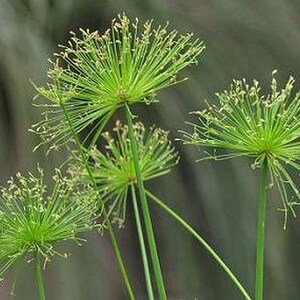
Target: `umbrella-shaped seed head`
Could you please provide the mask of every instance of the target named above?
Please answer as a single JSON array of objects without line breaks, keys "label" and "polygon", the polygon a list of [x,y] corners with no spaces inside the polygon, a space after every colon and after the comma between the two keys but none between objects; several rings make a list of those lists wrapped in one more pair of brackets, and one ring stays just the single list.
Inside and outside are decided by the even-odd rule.
[{"label": "umbrella-shaped seed head", "polygon": [[97,214],[95,195],[82,185],[80,188],[67,178],[64,178],[58,170],[53,178],[54,186],[52,191],[48,191],[44,183],[44,176],[40,167],[37,175],[29,174],[26,178],[20,174],[8,181],[7,186],[2,188],[0,192],[0,276],[18,260],[30,253],[37,252],[41,254],[47,262],[56,254],[66,256],[55,250],[55,244],[59,242],[71,240],[79,243],[84,240],[78,237],[78,233],[89,231],[96,225],[95,221]]},{"label": "umbrella-shaped seed head", "polygon": [[[300,157],[300,93],[292,94],[294,79],[290,78],[283,89],[278,88],[276,80],[273,75],[270,94],[266,96],[262,95],[258,82],[254,81],[252,85],[243,80],[234,81],[230,89],[216,95],[219,104],[208,104],[207,108],[193,113],[198,121],[194,123],[189,123],[193,128],[193,132],[183,132],[185,143],[197,145],[204,149],[206,155],[203,159],[213,159],[218,160],[246,156],[253,158],[253,167],[261,167],[266,159],[271,176],[271,184],[276,183],[280,193],[285,214],[285,226],[287,218],[287,212],[289,208],[295,216],[294,206],[300,198],[298,189],[289,172],[292,168],[298,173],[300,169],[299,161]],[[288,189],[293,193],[290,197]]]},{"label": "umbrella-shaped seed head", "polygon": [[[126,205],[128,193],[128,189],[131,184],[136,184],[137,182],[131,148],[131,141],[129,137],[127,125],[123,125],[118,121],[115,126],[113,135],[107,132],[103,134],[106,144],[106,148],[107,152],[104,154],[95,147],[91,154],[92,161],[90,163],[91,170],[99,189],[105,203],[109,204],[109,214],[113,216],[113,221],[118,222],[121,227],[125,219]],[[143,124],[138,122],[134,124],[134,136],[137,142],[139,162],[143,180],[147,181],[168,173],[172,167],[178,163],[179,157],[177,153],[170,143],[167,132],[161,129],[153,127],[148,130],[146,130]],[[71,172],[80,177],[87,177],[83,167],[77,167],[71,166]]]},{"label": "umbrella-shaped seed head", "polygon": [[37,88],[38,92],[43,96],[53,102],[54,108],[47,113],[45,120],[35,126],[34,130],[47,140],[55,141],[59,144],[64,142],[69,133],[65,128],[64,121],[58,112],[62,103],[69,115],[76,132],[80,132],[92,123],[97,129],[100,124],[105,123],[116,110],[126,104],[130,105],[139,102],[150,103],[156,100],[156,94],[159,90],[169,87],[187,78],[178,78],[178,73],[188,66],[197,63],[198,56],[204,49],[202,42],[193,38],[193,34],[180,34],[174,30],[169,30],[169,26],[154,26],[152,20],[141,24],[136,18],[133,22],[124,13],[112,21],[111,28],[101,34],[97,31],[92,32],[80,29],[79,35],[71,31],[71,37],[66,46],[61,46],[61,52],[55,54],[56,60],[52,63],[53,67],[47,72],[51,83],[45,88]]}]

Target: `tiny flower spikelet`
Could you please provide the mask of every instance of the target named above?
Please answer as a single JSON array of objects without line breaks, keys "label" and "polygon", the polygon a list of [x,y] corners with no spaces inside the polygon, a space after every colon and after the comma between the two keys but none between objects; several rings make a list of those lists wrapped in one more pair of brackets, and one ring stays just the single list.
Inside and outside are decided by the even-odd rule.
[{"label": "tiny flower spikelet", "polygon": [[[246,80],[234,81],[229,90],[216,95],[220,105],[210,105],[205,109],[194,113],[198,118],[198,123],[189,123],[194,129],[192,133],[184,132],[184,141],[188,144],[198,145],[207,149],[213,149],[209,152],[205,151],[206,155],[203,159],[213,159],[218,160],[246,156],[254,158],[253,167],[261,167],[264,161],[267,161],[268,168],[271,175],[271,186],[274,182],[279,190],[283,205],[282,209],[285,213],[285,227],[286,225],[288,209],[296,216],[292,205],[297,205],[300,198],[299,191],[290,173],[294,169],[296,173],[300,171],[299,161],[300,157],[300,93],[292,95],[294,80],[291,76],[283,90],[278,89],[274,75],[271,86],[271,93],[266,97],[262,95],[258,82],[254,80],[253,85],[247,84]],[[228,153],[221,152],[228,149]],[[293,196],[288,196],[290,191]]]},{"label": "tiny flower spikelet", "polygon": [[58,242],[72,240],[79,243],[83,240],[78,237],[78,234],[92,229],[96,225],[95,220],[97,216],[96,211],[94,196],[81,187],[80,192],[77,186],[63,177],[58,170],[53,178],[54,184],[53,190],[49,193],[43,181],[45,177],[40,167],[37,176],[30,174],[26,177],[19,174],[8,182],[7,187],[1,188],[0,195],[0,276],[3,276],[4,272],[10,268],[15,262],[31,253],[40,253],[46,262],[50,260],[55,254],[67,256],[56,251],[53,245]]},{"label": "tiny flower spikelet", "polygon": [[34,131],[40,134],[45,141],[54,140],[59,144],[65,142],[69,132],[65,127],[60,110],[63,103],[77,134],[90,125],[96,133],[99,126],[105,124],[118,108],[139,102],[150,103],[156,100],[156,94],[159,90],[169,87],[187,78],[178,78],[178,73],[187,66],[197,63],[197,58],[204,48],[203,44],[198,39],[194,39],[191,33],[183,35],[174,30],[167,30],[169,25],[154,27],[151,21],[147,21],[141,27],[137,19],[132,22],[124,13],[112,21],[111,28],[102,34],[97,31],[92,32],[80,29],[79,35],[72,32],[67,46],[60,46],[62,51],[54,55],[57,57],[48,73],[50,82],[47,87],[37,88],[38,92],[52,103],[45,114],[45,119],[34,127]]},{"label": "tiny flower spikelet", "polygon": [[[131,184],[136,184],[137,182],[131,148],[131,142],[128,136],[128,127],[117,121],[113,136],[107,132],[102,134],[107,143],[106,148],[108,153],[104,154],[94,147],[91,153],[92,160],[90,163],[92,173],[99,188],[100,193],[105,203],[109,203],[109,215],[112,215],[113,221],[121,226],[125,220],[126,206],[126,202],[128,194],[128,189]],[[178,154],[171,145],[168,139],[168,133],[158,128],[153,127],[149,130],[146,130],[143,124],[139,122],[134,124],[134,135],[136,139],[138,148],[139,160],[143,180],[147,181],[163,175],[167,174],[173,166],[177,164],[179,159]],[[76,177],[86,176],[84,170],[79,166],[76,171],[73,166],[73,172],[77,173]]]}]

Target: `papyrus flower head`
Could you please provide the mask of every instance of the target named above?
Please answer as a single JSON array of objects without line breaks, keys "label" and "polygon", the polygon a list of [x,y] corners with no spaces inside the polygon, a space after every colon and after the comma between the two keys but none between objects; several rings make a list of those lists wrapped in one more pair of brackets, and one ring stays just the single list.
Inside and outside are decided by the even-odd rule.
[{"label": "papyrus flower head", "polygon": [[[99,191],[104,201],[109,206],[108,210],[114,221],[122,225],[125,219],[126,207],[126,203],[128,195],[128,190],[131,184],[136,184],[137,182],[131,148],[131,141],[128,135],[128,127],[122,124],[118,121],[115,126],[113,135],[107,132],[103,134],[106,144],[106,153],[104,154],[96,148],[92,149],[91,156],[92,160],[90,163],[91,170],[99,189]],[[134,124],[134,135],[137,142],[139,161],[143,180],[147,181],[166,174],[170,171],[173,166],[177,164],[179,158],[177,153],[170,143],[167,132],[161,129],[153,127],[147,131],[141,122]],[[73,165],[70,170],[77,177],[87,177],[86,173],[81,166],[77,167]]]},{"label": "papyrus flower head", "polygon": [[58,112],[63,102],[77,133],[91,125],[97,130],[101,124],[105,123],[118,108],[139,102],[150,103],[156,99],[156,93],[160,90],[168,87],[186,79],[178,77],[178,73],[187,66],[197,63],[197,58],[204,48],[203,44],[190,33],[183,35],[174,30],[169,30],[168,25],[154,27],[152,20],[140,25],[137,19],[132,22],[124,13],[112,21],[111,28],[102,34],[97,31],[92,32],[80,29],[79,35],[72,32],[67,46],[60,46],[62,51],[56,54],[57,59],[52,63],[53,67],[47,72],[50,82],[46,88],[37,88],[38,92],[51,101],[53,106],[48,112],[45,120],[35,126],[34,130],[42,135],[45,140],[56,140],[57,143],[65,141],[67,136],[62,117]]},{"label": "papyrus flower head", "polygon": [[97,209],[93,194],[81,186],[80,190],[73,182],[63,177],[58,170],[53,178],[54,186],[50,192],[43,182],[44,176],[40,167],[37,175],[29,174],[25,177],[20,174],[8,181],[7,186],[2,188],[0,192],[0,276],[18,260],[24,257],[28,254],[38,252],[47,262],[56,254],[63,255],[55,250],[56,243],[71,240],[78,242],[82,241],[78,234],[92,229],[95,225],[95,221]]},{"label": "papyrus flower head", "polygon": [[[263,96],[257,80],[250,84],[243,80],[234,81],[229,90],[216,95],[219,103],[215,105],[208,104],[207,108],[194,113],[198,121],[190,124],[193,128],[192,133],[184,132],[184,141],[188,144],[198,145],[206,151],[203,159],[213,159],[218,160],[246,156],[253,158],[253,167],[261,167],[266,160],[271,176],[271,184],[275,183],[279,189],[285,214],[285,225],[287,213],[289,208],[295,216],[293,206],[300,198],[299,191],[290,173],[293,168],[297,174],[300,170],[300,155],[300,92],[294,95],[292,91],[295,79],[290,78],[283,89],[279,89],[275,78],[273,77],[270,95]],[[223,150],[229,150],[225,154]]]}]

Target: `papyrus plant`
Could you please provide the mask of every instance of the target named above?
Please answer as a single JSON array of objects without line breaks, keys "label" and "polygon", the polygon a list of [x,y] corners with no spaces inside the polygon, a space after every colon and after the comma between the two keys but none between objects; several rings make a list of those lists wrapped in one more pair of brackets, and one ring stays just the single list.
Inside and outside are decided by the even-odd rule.
[{"label": "papyrus plant", "polygon": [[32,128],[41,136],[45,142],[51,142],[54,147],[66,142],[69,138],[73,136],[68,124],[65,120],[61,105],[63,103],[76,135],[88,127],[88,137],[94,136],[94,143],[101,133],[105,125],[111,117],[118,109],[138,103],[148,104],[157,101],[157,92],[187,79],[178,75],[181,70],[190,65],[197,63],[197,58],[204,48],[203,44],[190,33],[183,35],[174,30],[169,30],[169,26],[154,26],[152,20],[140,25],[138,19],[131,21],[124,13],[112,21],[111,28],[103,33],[80,29],[78,34],[71,32],[71,37],[67,46],[60,45],[61,52],[56,53],[54,58],[50,61],[51,67],[47,73],[49,81],[46,87],[37,87],[38,92],[51,102],[46,104],[44,114],[46,118]]},{"label": "papyrus plant", "polygon": [[[155,299],[155,291],[152,285],[151,274],[139,211],[141,206],[147,240],[159,299],[167,299],[148,204],[147,196],[173,217],[193,235],[226,272],[247,300],[251,298],[225,263],[197,232],[171,209],[150,192],[145,190],[144,181],[167,173],[170,167],[177,162],[177,154],[166,139],[166,135],[162,130],[151,129],[147,135],[141,123],[134,124],[131,106],[136,103],[149,104],[157,100],[157,91],[187,79],[178,77],[178,73],[186,66],[197,63],[197,58],[204,48],[201,42],[192,39],[192,34],[180,35],[175,31],[169,31],[167,26],[154,28],[151,21],[146,22],[143,26],[139,26],[138,21],[132,22],[123,14],[118,20],[113,20],[111,28],[103,34],[81,30],[79,38],[74,32],[67,46],[61,46],[62,51],[56,54],[48,75],[50,81],[47,86],[37,88],[39,94],[50,100],[50,104],[41,104],[44,109],[44,119],[32,129],[42,137],[44,143],[50,143],[49,149],[56,148],[65,144],[71,139],[75,141],[79,156],[75,161],[75,169],[71,167],[71,172],[80,172],[85,181],[87,177],[97,192],[99,209],[103,212],[104,223],[108,230],[127,289],[129,298],[134,299],[134,295],[111,224],[116,218],[123,223],[129,190],[131,191],[147,286],[148,299]],[[106,124],[118,109],[123,109],[128,124],[123,126],[119,124],[115,130],[117,136],[114,141],[108,134],[103,134],[108,143],[108,154],[102,154],[95,146],[101,135]],[[137,201],[136,190],[139,190],[140,202]],[[108,208],[106,203],[112,203]]]},{"label": "papyrus plant", "polygon": [[45,299],[45,295],[42,274],[42,264],[44,265],[51,260],[53,256],[58,255],[66,258],[68,254],[59,252],[55,249],[57,244],[65,241],[73,241],[80,245],[84,240],[80,236],[81,233],[86,232],[97,226],[96,220],[99,217],[95,200],[95,192],[91,191],[87,186],[80,184],[80,188],[74,181],[62,176],[60,172],[56,171],[53,181],[53,189],[47,188],[44,182],[44,175],[42,169],[38,168],[37,174],[28,174],[26,177],[20,174],[8,181],[6,186],[1,188],[0,193],[0,276],[2,277],[6,271],[12,267],[19,260],[33,259],[36,266],[36,276],[39,294],[40,299]]},{"label": "papyrus plant", "polygon": [[255,300],[263,300],[263,280],[264,246],[267,193],[267,189],[275,185],[279,192],[282,204],[281,209],[284,213],[284,229],[286,227],[289,210],[295,216],[294,206],[299,204],[300,194],[295,182],[292,177],[291,171],[299,172],[300,145],[299,141],[300,135],[300,93],[293,94],[294,79],[290,78],[283,89],[279,89],[275,77],[273,76],[270,93],[266,96],[262,94],[258,81],[249,84],[244,80],[234,81],[229,90],[217,94],[218,104],[208,104],[207,108],[193,113],[196,118],[195,122],[189,123],[193,128],[192,132],[184,132],[184,139],[186,143],[196,145],[203,149],[204,157],[199,160],[208,159],[219,160],[243,157],[250,157],[252,161],[252,168],[261,168],[260,194],[258,208],[256,271]]},{"label": "papyrus plant", "polygon": [[[112,133],[106,131],[102,134],[105,144],[105,149],[104,153],[95,146],[91,152],[91,159],[88,163],[97,184],[98,190],[101,194],[104,202],[112,221],[121,227],[125,221],[128,194],[131,186],[135,187],[137,181],[131,149],[131,141],[128,136],[128,126],[123,124],[119,121],[117,121]],[[178,163],[179,158],[178,154],[172,146],[168,138],[168,132],[156,127],[151,127],[148,131],[140,121],[133,125],[134,136],[137,142],[138,156],[143,182],[149,181],[169,173],[172,167]],[[79,178],[79,180],[84,182],[89,180],[86,170],[82,164],[71,159],[69,171],[74,178]],[[72,157],[77,158],[76,154]]]},{"label": "papyrus plant", "polygon": [[[130,152],[132,140],[128,138],[128,125],[122,125],[118,120],[116,126],[113,130],[112,134],[108,132],[102,133],[106,143],[106,152],[102,153],[98,148],[94,148],[91,155],[92,159],[89,163],[99,190],[104,200],[105,206],[109,205],[108,212],[113,215],[112,220],[117,222],[121,227],[125,221],[126,204],[130,199],[133,203],[136,220],[139,240],[141,248],[148,294],[148,299],[154,299],[154,296],[145,244],[142,229],[136,194],[137,184],[137,178],[132,153]],[[137,144],[138,160],[141,167],[141,174],[143,182],[145,182],[167,174],[178,163],[179,157],[168,138],[168,132],[158,128],[153,127],[147,130],[142,123],[138,122],[133,125],[133,132]],[[187,232],[193,236],[226,273],[247,300],[251,299],[247,292],[239,281],[227,265],[205,240],[201,237],[199,233],[172,209],[149,190],[145,190],[147,198],[167,213],[181,225]],[[70,161],[70,172],[72,177],[84,182],[87,180],[87,174],[80,162],[75,162],[73,157]]]},{"label": "papyrus plant", "polygon": [[[117,223],[120,227],[124,225],[127,204],[130,194],[133,205],[144,268],[147,290],[149,299],[155,299],[151,278],[150,269],[147,254],[137,198],[136,193],[137,177],[131,148],[132,142],[128,135],[129,128],[118,120],[112,134],[107,131],[102,135],[106,143],[106,152],[102,153],[98,148],[94,147],[91,152],[91,161],[89,161],[90,169],[96,182],[97,186],[109,215],[112,222]],[[168,138],[168,132],[161,129],[153,127],[147,130],[141,122],[133,124],[133,131],[134,137],[137,143],[137,150],[142,180],[145,182],[167,174],[178,161],[178,154],[172,146]],[[72,177],[84,182],[88,179],[88,175],[82,164],[71,159],[69,172],[72,174]]]},{"label": "papyrus plant", "polygon": [[[131,142],[131,150],[146,232],[158,293],[159,299],[167,299],[153,231],[151,218],[146,197],[138,156],[137,142],[134,136],[133,117],[131,110],[132,105],[138,103],[148,104],[154,102],[158,91],[173,85],[186,79],[178,77],[181,70],[190,65],[197,63],[197,58],[204,48],[202,44],[198,39],[194,39],[192,34],[180,34],[166,26],[153,26],[152,21],[148,21],[141,25],[136,18],[133,22],[124,14],[113,20],[110,29],[103,33],[80,30],[79,34],[72,33],[67,46],[61,46],[61,50],[53,60],[52,67],[48,72],[49,82],[46,87],[37,88],[38,92],[51,102],[44,106],[44,119],[32,129],[42,137],[44,142],[50,142],[50,148],[55,148],[65,143],[71,138],[76,141],[81,160],[92,183],[97,191],[97,183],[87,161],[90,156],[90,151],[100,136],[106,124],[118,109],[125,110],[128,127],[128,135]],[[110,222],[108,212],[104,206],[103,199],[99,196],[98,201],[104,217],[130,299],[135,299]],[[77,134],[85,132],[84,137],[80,140]]]}]

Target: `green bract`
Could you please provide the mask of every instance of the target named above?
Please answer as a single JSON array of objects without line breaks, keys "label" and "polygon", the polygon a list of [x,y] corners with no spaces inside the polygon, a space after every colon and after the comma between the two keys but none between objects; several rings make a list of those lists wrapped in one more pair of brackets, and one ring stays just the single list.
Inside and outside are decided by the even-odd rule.
[{"label": "green bract", "polygon": [[115,111],[126,104],[130,105],[139,102],[149,103],[155,100],[157,91],[177,83],[186,78],[178,79],[177,74],[187,66],[197,63],[197,58],[204,48],[203,44],[198,39],[192,40],[192,34],[180,35],[176,30],[168,31],[168,25],[164,26],[153,27],[151,20],[140,26],[137,18],[133,23],[124,14],[113,21],[110,29],[100,35],[98,31],[80,30],[79,36],[73,32],[67,46],[60,46],[62,51],[56,54],[57,60],[53,63],[53,68],[47,72],[50,82],[46,88],[37,88],[38,92],[53,103],[47,109],[45,120],[35,126],[34,130],[42,136],[45,141],[54,141],[58,144],[63,143],[67,140],[70,134],[60,113],[62,104],[64,105],[76,133],[80,132],[91,124],[90,135],[96,132],[100,135],[101,129]]},{"label": "green bract", "polygon": [[0,276],[18,260],[30,253],[40,253],[46,262],[55,254],[62,255],[56,251],[54,246],[57,242],[71,240],[78,242],[83,241],[77,235],[82,232],[88,231],[95,226],[96,208],[94,196],[82,186],[79,188],[69,180],[61,176],[58,170],[53,178],[54,186],[53,190],[49,193],[43,182],[44,176],[40,168],[37,176],[30,174],[26,178],[19,174],[8,182],[7,187],[1,189],[0,198]]},{"label": "green bract", "polygon": [[[107,143],[106,148],[108,153],[104,154],[94,147],[91,153],[92,162],[90,164],[91,171],[99,188],[100,193],[105,203],[112,201],[109,207],[109,214],[113,214],[113,221],[118,222],[121,227],[125,219],[126,205],[126,201],[128,194],[128,189],[131,184],[136,184],[137,182],[133,159],[131,151],[131,141],[128,136],[128,127],[117,121],[113,136],[107,132],[102,135]],[[171,145],[168,139],[168,133],[158,128],[153,127],[147,131],[142,123],[134,123],[134,135],[136,139],[138,148],[139,160],[143,181],[147,181],[163,175],[167,174],[173,166],[177,164],[179,159],[178,154]],[[78,169],[72,165],[70,171],[77,176],[87,176],[85,170],[80,165]]]},{"label": "green bract", "polygon": [[[299,161],[300,157],[300,93],[291,95],[294,83],[293,77],[289,79],[286,85],[282,90],[278,89],[276,80],[273,76],[270,94],[266,97],[262,95],[258,82],[254,81],[253,85],[247,84],[245,80],[233,82],[230,90],[217,94],[219,105],[210,105],[205,109],[194,113],[198,118],[198,123],[190,123],[195,130],[191,133],[184,132],[184,139],[186,143],[196,145],[213,150],[210,153],[206,152],[204,159],[213,159],[218,160],[246,156],[254,158],[253,167],[261,167],[266,159],[271,176],[271,184],[276,183],[280,193],[285,214],[285,226],[287,218],[288,208],[295,214],[292,206],[300,199],[300,194],[290,174],[289,169],[295,169],[298,173],[300,169]],[[221,149],[229,150],[229,153],[222,153]],[[288,190],[292,190],[292,197],[288,196]]]}]

